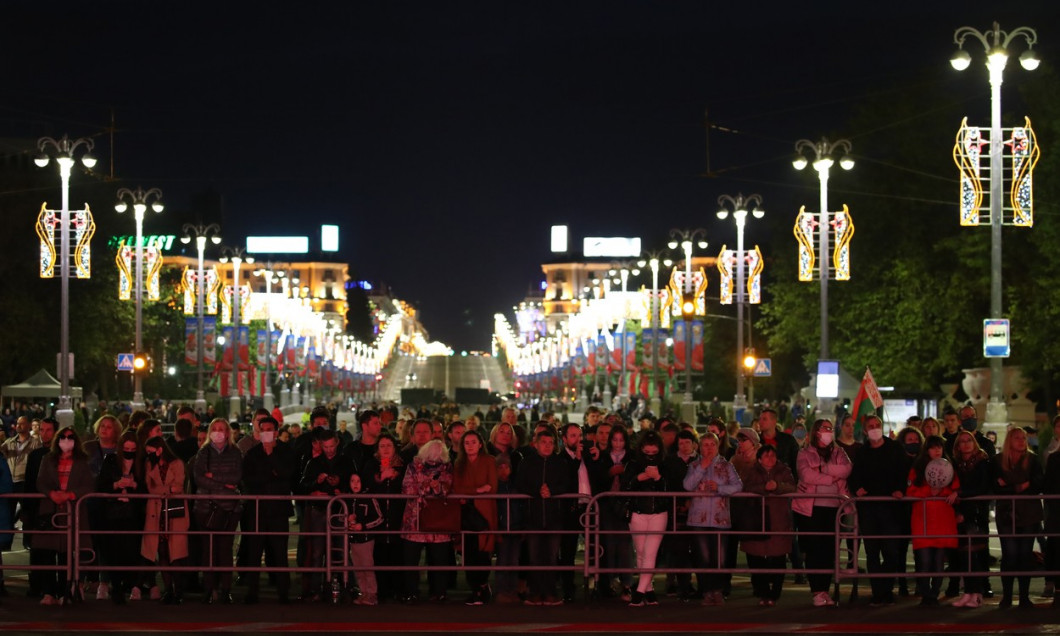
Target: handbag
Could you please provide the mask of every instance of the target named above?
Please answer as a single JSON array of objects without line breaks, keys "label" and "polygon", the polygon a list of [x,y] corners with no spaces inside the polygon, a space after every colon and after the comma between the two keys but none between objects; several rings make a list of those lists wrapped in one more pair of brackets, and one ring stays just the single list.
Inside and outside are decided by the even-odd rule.
[{"label": "handbag", "polygon": [[481,532],[489,529],[489,525],[488,520],[484,517],[471,500],[466,500],[461,507],[461,529],[472,532]]},{"label": "handbag", "polygon": [[459,504],[444,497],[425,497],[419,514],[419,527],[421,531],[442,534],[449,534],[458,533],[461,529],[461,508]]},{"label": "handbag", "polygon": [[162,503],[161,513],[163,517],[170,519],[184,518],[186,515],[186,501],[183,499],[178,499],[172,500],[168,499],[164,499]]}]

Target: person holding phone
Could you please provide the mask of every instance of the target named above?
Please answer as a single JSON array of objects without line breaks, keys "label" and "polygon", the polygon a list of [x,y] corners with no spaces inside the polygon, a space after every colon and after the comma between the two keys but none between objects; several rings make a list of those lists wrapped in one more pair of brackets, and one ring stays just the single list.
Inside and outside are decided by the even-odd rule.
[{"label": "person holding phone", "polygon": [[[654,570],[658,553],[667,525],[669,511],[674,507],[670,497],[631,497],[629,504],[631,512],[629,523],[636,554],[636,566],[639,576],[636,588],[632,594],[629,606],[634,607],[658,604],[653,588]],[[663,441],[656,432],[648,430],[640,438],[640,445],[635,451],[633,457],[622,473],[621,482],[623,491],[640,493],[649,492],[664,492],[675,490],[680,479],[664,461],[665,453]]]}]

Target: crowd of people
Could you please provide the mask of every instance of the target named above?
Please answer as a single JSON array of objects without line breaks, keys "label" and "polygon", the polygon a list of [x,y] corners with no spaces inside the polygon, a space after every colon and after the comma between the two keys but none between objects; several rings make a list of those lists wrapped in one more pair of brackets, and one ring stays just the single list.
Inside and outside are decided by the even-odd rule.
[{"label": "crowd of people", "polygon": [[[443,421],[367,409],[357,416],[357,437],[337,426],[328,408],[313,409],[304,428],[283,425],[269,410],[257,410],[248,431],[221,418],[201,423],[192,408],[180,407],[171,436],[147,412],[99,416],[85,437],[49,418],[18,418],[0,464],[0,493],[39,493],[42,497],[8,498],[0,516],[0,549],[10,549],[17,519],[33,565],[56,567],[30,570],[28,593],[46,605],[76,602],[87,592],[119,604],[145,598],[178,605],[193,590],[204,603],[234,603],[235,576],[244,579],[247,605],[260,602],[262,560],[279,603],[347,600],[359,605],[420,601],[421,560],[429,566],[461,566],[469,591],[465,604],[560,605],[575,598],[575,562],[587,518],[595,529],[584,552],[600,573],[589,588],[634,607],[659,604],[655,579],[665,580],[663,593],[708,606],[725,605],[741,551],[751,574],[751,592],[763,608],[775,605],[782,595],[789,559],[800,583],[805,569],[813,606],[834,605],[830,590],[837,557],[854,569],[863,547],[873,606],[893,604],[897,595],[911,594],[906,566],[910,546],[914,557],[913,590],[923,605],[938,605],[944,593],[959,608],[978,608],[991,593],[988,544],[992,495],[1022,495],[996,500],[994,535],[1000,539],[1001,606],[1029,607],[1035,541],[1043,541],[1047,572],[1060,570],[1060,544],[1054,536],[1060,529],[1060,508],[1031,495],[1060,493],[1060,461],[1047,462],[1060,444],[1060,417],[1054,442],[1040,455],[1033,451],[1023,428],[1008,431],[1001,452],[980,432],[973,407],[945,412],[942,420],[912,418],[907,427],[887,436],[878,416],[865,417],[860,437],[853,417],[815,420],[800,438],[782,429],[776,410],[764,408],[749,428],[712,418],[700,432],[692,424],[643,416],[636,431],[621,416],[590,407],[582,424],[562,424],[549,412],[528,427],[513,408]],[[81,581],[67,581],[64,566],[74,554],[62,525],[75,519],[82,553],[93,553]],[[457,584],[453,570],[427,568],[427,599],[443,603]],[[299,587],[294,591],[287,547],[293,524],[297,524]],[[849,530],[846,554],[836,554],[836,518]],[[344,564],[328,579],[325,564],[341,548]],[[201,576],[171,567],[201,566]],[[586,502],[595,495],[597,503],[586,516]],[[79,512],[71,507],[92,493]]]}]

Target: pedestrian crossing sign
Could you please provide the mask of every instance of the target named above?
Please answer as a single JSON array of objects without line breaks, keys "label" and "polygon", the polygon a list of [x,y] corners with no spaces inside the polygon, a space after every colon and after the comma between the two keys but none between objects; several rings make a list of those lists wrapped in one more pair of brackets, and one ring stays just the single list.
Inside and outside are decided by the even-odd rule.
[{"label": "pedestrian crossing sign", "polygon": [[753,377],[769,377],[772,375],[771,370],[771,358],[760,358],[757,362],[753,370]]},{"label": "pedestrian crossing sign", "polygon": [[121,353],[117,355],[117,371],[123,371],[134,372],[134,353]]}]

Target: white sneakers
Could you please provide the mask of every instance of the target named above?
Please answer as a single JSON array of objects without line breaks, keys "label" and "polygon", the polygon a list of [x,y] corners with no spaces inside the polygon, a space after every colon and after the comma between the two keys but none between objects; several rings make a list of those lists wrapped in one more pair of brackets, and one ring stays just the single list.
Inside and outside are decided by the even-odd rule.
[{"label": "white sneakers", "polygon": [[950,605],[954,607],[971,608],[979,608],[982,604],[982,594],[971,594],[965,593]]},{"label": "white sneakers", "polygon": [[45,594],[42,598],[40,602],[41,605],[61,605],[62,603],[61,599],[57,599],[57,598],[49,594]]},{"label": "white sneakers", "polygon": [[831,598],[827,592],[818,592],[813,595],[813,605],[816,607],[821,607],[833,605],[835,604],[834,600]]},{"label": "white sneakers", "polygon": [[106,600],[110,598],[109,584],[102,582],[97,586],[95,600]]},{"label": "white sneakers", "polygon": [[162,596],[159,586],[156,585],[151,587],[149,592],[149,596],[150,600],[161,600]]},{"label": "white sneakers", "polygon": [[141,590],[139,586],[133,586],[130,591],[129,596],[129,600],[137,601],[142,599],[142,594]]}]

